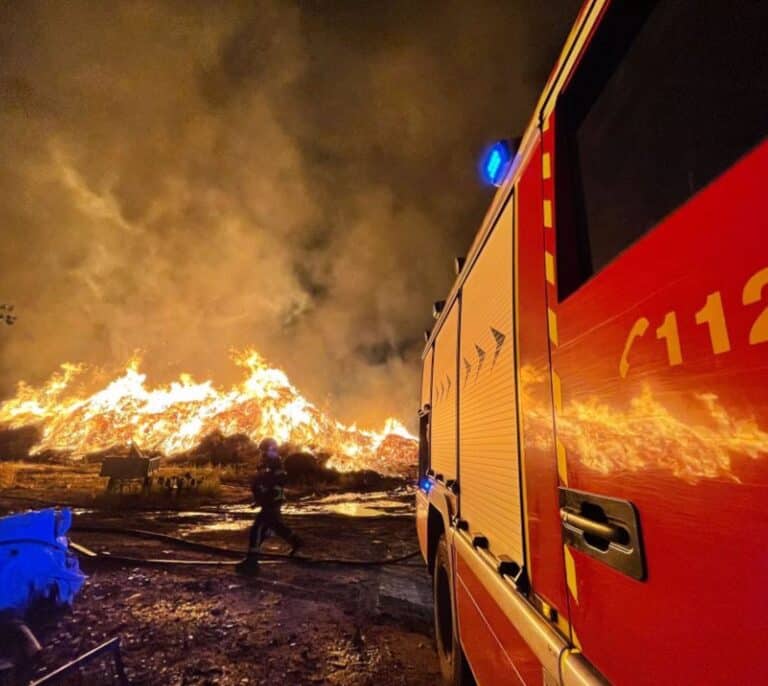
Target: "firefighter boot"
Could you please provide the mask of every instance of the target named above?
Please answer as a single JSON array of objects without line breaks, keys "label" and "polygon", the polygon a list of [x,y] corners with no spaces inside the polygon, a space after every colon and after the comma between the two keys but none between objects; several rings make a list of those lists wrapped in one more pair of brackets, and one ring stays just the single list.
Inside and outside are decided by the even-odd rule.
[{"label": "firefighter boot", "polygon": [[293,534],[290,539],[289,542],[290,545],[289,556],[293,557],[297,551],[303,544],[303,542],[301,538],[295,534]]},{"label": "firefighter boot", "polygon": [[245,558],[236,564],[235,569],[236,573],[248,576],[256,576],[259,572],[259,565],[257,551],[253,551],[249,550]]}]

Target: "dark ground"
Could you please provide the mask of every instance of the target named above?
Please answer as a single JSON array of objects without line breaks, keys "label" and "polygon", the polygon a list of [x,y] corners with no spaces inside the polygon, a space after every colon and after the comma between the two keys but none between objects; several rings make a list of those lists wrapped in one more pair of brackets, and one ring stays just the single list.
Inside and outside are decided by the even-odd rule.
[{"label": "dark ground", "polygon": [[[175,567],[117,566],[80,562],[90,577],[70,612],[45,616],[34,625],[44,647],[40,675],[114,636],[121,636],[123,659],[132,684],[190,685],[195,684],[246,684],[431,685],[439,683],[438,663],[433,648],[429,578],[418,556],[403,564],[375,567],[307,564],[282,560],[264,563],[257,579],[235,575],[231,560],[219,566]],[[286,520],[305,540],[301,555],[314,558],[374,559],[399,556],[417,548],[409,493],[391,494],[338,494],[327,497],[309,497],[289,504]],[[216,545],[243,549],[250,513],[244,506],[231,505],[222,507],[203,506],[186,511],[79,511],[74,524],[111,525],[150,529]],[[226,560],[156,541],[74,531],[69,538],[92,549],[137,557]],[[0,498],[0,512],[20,509],[20,501]],[[79,683],[103,684],[95,674]],[[278,540],[268,545],[275,553],[284,550]]]}]

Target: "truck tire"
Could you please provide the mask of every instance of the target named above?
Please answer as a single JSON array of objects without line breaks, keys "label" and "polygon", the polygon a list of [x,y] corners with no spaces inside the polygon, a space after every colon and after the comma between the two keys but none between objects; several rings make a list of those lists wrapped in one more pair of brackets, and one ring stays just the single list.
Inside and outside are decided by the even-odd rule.
[{"label": "truck tire", "polygon": [[436,646],[442,676],[445,683],[454,686],[470,686],[474,682],[460,645],[454,607],[453,577],[448,546],[444,535],[438,540],[433,575],[433,593],[434,623]]}]

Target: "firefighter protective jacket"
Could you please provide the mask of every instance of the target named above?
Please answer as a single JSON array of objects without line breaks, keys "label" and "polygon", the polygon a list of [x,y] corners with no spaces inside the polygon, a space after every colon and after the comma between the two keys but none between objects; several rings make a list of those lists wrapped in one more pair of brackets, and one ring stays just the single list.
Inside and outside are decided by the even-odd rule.
[{"label": "firefighter protective jacket", "polygon": [[251,487],[256,505],[266,508],[279,508],[285,500],[284,488],[287,478],[287,474],[280,464],[275,466],[267,466],[261,467],[252,480]]}]

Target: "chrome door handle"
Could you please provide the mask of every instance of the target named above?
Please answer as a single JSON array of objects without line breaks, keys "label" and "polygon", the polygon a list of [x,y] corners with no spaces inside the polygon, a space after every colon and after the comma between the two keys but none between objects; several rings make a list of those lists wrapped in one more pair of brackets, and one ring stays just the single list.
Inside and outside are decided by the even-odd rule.
[{"label": "chrome door handle", "polygon": [[642,581],[646,579],[647,570],[638,511],[631,502],[607,496],[561,487],[559,488],[561,528],[564,542],[576,550],[633,578]]},{"label": "chrome door handle", "polygon": [[629,533],[623,528],[610,523],[597,521],[581,515],[561,509],[560,514],[562,522],[582,531],[586,534],[600,539],[626,546],[629,542]]}]

